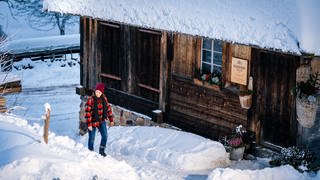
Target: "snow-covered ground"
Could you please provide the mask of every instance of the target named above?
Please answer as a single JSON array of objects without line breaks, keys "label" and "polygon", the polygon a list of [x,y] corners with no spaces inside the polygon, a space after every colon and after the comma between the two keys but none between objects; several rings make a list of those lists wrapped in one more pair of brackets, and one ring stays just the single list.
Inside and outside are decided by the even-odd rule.
[{"label": "snow-covered ground", "polygon": [[[226,152],[221,144],[193,134],[175,130],[156,127],[112,127],[108,129],[109,133],[107,148],[107,157],[103,158],[98,153],[89,151],[87,147],[87,136],[78,136],[78,115],[80,100],[79,96],[75,93],[75,88],[79,83],[79,57],[75,55],[68,55],[66,60],[62,59],[39,61],[33,61],[26,59],[15,63],[10,77],[20,78],[22,82],[22,92],[6,95],[9,113],[0,114],[0,179],[87,179],[185,179],[189,180],[218,179],[320,179],[320,175],[314,176],[299,173],[290,166],[284,166],[276,168],[269,168],[268,159],[259,159],[252,161],[243,160],[238,162],[228,160]],[[9,12],[4,3],[0,3],[0,23],[10,38],[19,41],[23,38],[31,38],[46,36],[58,35],[58,29],[50,31],[36,31],[27,26],[25,19],[13,19],[9,16]],[[50,124],[49,143],[45,144],[42,137],[44,121],[40,118],[45,113],[44,103],[49,103],[52,110]],[[101,136],[97,133],[95,145],[97,151]],[[8,76],[0,76],[1,80]],[[70,28],[78,30],[77,26]],[[32,42],[32,38],[25,41]]]},{"label": "snow-covered ground", "polygon": [[[35,62],[28,59],[15,63],[12,73],[22,79],[22,93],[6,95],[8,99],[8,107],[12,108],[10,113],[0,115],[0,179],[125,179],[233,179],[319,179],[320,175],[312,177],[308,174],[301,174],[290,166],[284,166],[276,168],[268,168],[268,159],[260,159],[252,161],[228,161],[228,154],[220,143],[186,132],[156,127],[109,127],[109,133],[106,158],[101,157],[98,153],[89,151],[87,147],[87,135],[83,136],[77,135],[78,122],[79,96],[75,94],[75,88],[79,83],[79,65],[77,60],[71,60],[71,56],[67,56],[67,60],[45,61],[39,61]],[[43,121],[41,117],[44,113],[44,103],[50,103],[52,110],[49,138],[49,143],[45,144],[42,138],[43,132]],[[98,133],[94,149],[98,149],[100,138]],[[29,67],[24,69],[21,67]]]}]

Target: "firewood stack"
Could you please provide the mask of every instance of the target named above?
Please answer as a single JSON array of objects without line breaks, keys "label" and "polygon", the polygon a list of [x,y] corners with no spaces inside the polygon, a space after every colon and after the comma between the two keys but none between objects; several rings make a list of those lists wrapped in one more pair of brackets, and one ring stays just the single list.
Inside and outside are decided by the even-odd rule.
[{"label": "firewood stack", "polygon": [[5,97],[1,96],[0,97],[0,113],[3,113],[7,111],[6,105],[6,101]]},{"label": "firewood stack", "polygon": [[20,80],[16,81],[8,82],[1,84],[0,85],[0,93],[4,94],[7,93],[21,92],[21,88],[22,90]]}]

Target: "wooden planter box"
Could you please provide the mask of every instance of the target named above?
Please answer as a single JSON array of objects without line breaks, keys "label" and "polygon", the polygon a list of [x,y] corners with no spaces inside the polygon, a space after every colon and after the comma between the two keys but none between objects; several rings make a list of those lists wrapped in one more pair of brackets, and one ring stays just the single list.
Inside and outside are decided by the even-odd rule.
[{"label": "wooden planter box", "polygon": [[193,79],[194,84],[205,87],[209,89],[216,90],[216,91],[220,91],[220,86],[213,84],[209,84],[208,82],[199,80],[200,79]]},{"label": "wooden planter box", "polygon": [[239,97],[240,103],[242,108],[246,109],[250,109],[250,108],[252,104],[252,94],[248,94],[250,95],[239,95]]}]

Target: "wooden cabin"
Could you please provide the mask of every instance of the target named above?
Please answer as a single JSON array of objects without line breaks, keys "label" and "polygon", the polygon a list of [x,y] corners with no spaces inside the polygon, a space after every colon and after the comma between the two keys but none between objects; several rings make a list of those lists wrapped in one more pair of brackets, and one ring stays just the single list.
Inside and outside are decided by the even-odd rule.
[{"label": "wooden cabin", "polygon": [[[223,32],[228,33],[225,39],[236,38],[236,40],[224,41],[212,35],[206,36],[207,31],[201,31],[201,27],[191,27],[200,29],[198,35],[192,35],[182,30],[178,32],[166,25],[170,24],[170,15],[176,18],[175,22],[189,30],[188,25],[193,26],[193,18],[186,21],[183,16],[187,6],[176,6],[174,12],[169,8],[163,8],[163,11],[153,8],[157,5],[154,1],[143,5],[143,9],[139,8],[140,3],[127,5],[117,1],[105,2],[98,6],[93,3],[85,4],[78,4],[74,1],[71,5],[72,9],[58,6],[50,1],[45,0],[46,8],[52,11],[69,13],[81,15],[80,22],[80,53],[81,58],[80,81],[84,91],[77,91],[82,95],[95,87],[96,83],[102,81],[107,87],[105,93],[111,103],[151,116],[154,110],[161,110],[163,121],[188,131],[213,139],[229,134],[240,124],[254,133],[258,144],[270,147],[286,147],[299,144],[306,145],[305,140],[312,134],[320,144],[320,136],[316,128],[320,125],[318,117],[314,129],[307,130],[300,127],[296,119],[295,99],[290,93],[290,89],[296,85],[296,72],[300,64],[312,64],[310,60],[303,57],[299,50],[299,42],[293,44],[293,48],[281,48],[285,43],[296,42],[291,31],[273,22],[266,22],[266,29],[271,27],[288,36],[280,37],[278,44],[272,44],[266,49],[264,43],[252,45],[234,37],[232,28]],[[249,88],[253,90],[251,106],[242,109],[239,98],[239,93]],[[239,24],[249,21],[254,23],[263,19],[267,13],[263,13],[250,16],[239,14],[242,18],[238,18]],[[292,10],[290,4],[279,2],[277,8],[273,8],[278,14],[279,7],[281,12],[290,14]],[[205,4],[195,4],[189,1],[187,3],[197,6],[188,10],[201,18],[201,11],[193,11],[193,9],[207,8]],[[158,22],[151,18],[145,21],[138,19],[147,15],[143,13],[161,18]],[[225,27],[209,17],[210,27]],[[253,28],[249,31],[255,34],[256,30],[251,26],[238,30],[244,35],[248,29]],[[227,14],[232,9],[238,9],[237,5],[222,6],[222,8],[228,7]],[[238,23],[227,22],[230,27],[243,28],[240,26],[231,26]],[[266,31],[264,35],[270,39],[279,37],[268,36],[270,32]],[[219,14],[211,18],[224,17]],[[207,21],[199,21],[199,25]],[[244,103],[250,104],[250,99]],[[215,3],[205,1],[211,5]],[[249,2],[259,4],[261,2]]]},{"label": "wooden cabin", "polygon": [[[295,102],[289,90],[296,84],[296,70],[300,63],[300,57],[296,55],[283,53],[239,44],[234,44],[214,39],[203,37],[144,28],[94,19],[87,17],[81,17],[81,70],[80,74],[82,87],[89,89],[93,89],[96,83],[102,80],[107,86],[106,93],[111,103],[151,116],[153,110],[160,109],[164,115],[163,121],[183,129],[209,138],[216,139],[221,136],[231,133],[239,124],[256,133],[257,140],[260,144],[269,145],[290,146],[296,144],[297,134],[297,123],[295,119]],[[219,70],[222,75],[222,86],[201,84],[197,83],[197,70]],[[250,109],[241,108],[238,95],[240,90],[248,85],[250,76],[253,77],[253,92],[252,105]],[[247,65],[234,70],[232,63],[234,58],[239,59]],[[232,77],[232,72],[240,69],[245,77]]]}]

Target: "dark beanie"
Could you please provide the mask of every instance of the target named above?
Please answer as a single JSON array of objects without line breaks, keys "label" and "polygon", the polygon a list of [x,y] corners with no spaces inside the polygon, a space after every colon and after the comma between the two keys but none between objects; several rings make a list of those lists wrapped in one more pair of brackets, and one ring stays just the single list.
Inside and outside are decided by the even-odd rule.
[{"label": "dark beanie", "polygon": [[96,86],[95,90],[99,90],[100,92],[104,93],[104,84],[102,83],[98,83]]}]

